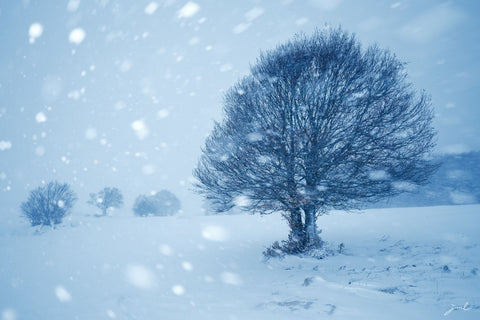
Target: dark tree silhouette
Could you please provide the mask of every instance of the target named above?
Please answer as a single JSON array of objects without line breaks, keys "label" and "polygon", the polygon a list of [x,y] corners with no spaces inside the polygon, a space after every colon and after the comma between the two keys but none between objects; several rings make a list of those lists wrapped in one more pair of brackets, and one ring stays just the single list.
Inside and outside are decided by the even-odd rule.
[{"label": "dark tree silhouette", "polygon": [[198,180],[196,187],[219,212],[226,211],[238,204],[246,210],[263,213],[282,212],[291,229],[285,250],[294,253],[323,246],[317,231],[316,218],[332,209],[356,209],[364,202],[371,202],[406,191],[412,186],[425,183],[437,166],[427,159],[434,146],[435,133],[432,127],[433,109],[425,92],[417,93],[406,78],[405,65],[389,52],[373,45],[363,50],[356,37],[339,29],[323,31],[317,31],[310,37],[300,35],[273,50],[264,52],[251,68],[251,74],[243,78],[227,92],[224,101],[224,120],[216,125],[207,140],[194,175]]},{"label": "dark tree silhouette", "polygon": [[77,198],[75,194],[71,189],[69,185],[65,183],[59,183],[56,181],[52,181],[45,185],[37,188],[30,192],[29,199],[21,204],[21,209],[24,216],[30,220],[32,226],[43,225],[54,227],[57,224],[61,223],[64,216],[69,213],[69,212]]},{"label": "dark tree silhouette", "polygon": [[97,193],[90,193],[90,198],[87,203],[97,207],[102,210],[102,215],[106,215],[109,208],[120,208],[123,204],[123,196],[118,188],[112,187],[114,188],[106,187]]},{"label": "dark tree silhouette", "polygon": [[141,216],[168,216],[176,214],[181,208],[179,199],[172,193],[167,190],[162,190],[152,195],[141,195],[136,198],[134,205],[133,210],[136,215]]}]

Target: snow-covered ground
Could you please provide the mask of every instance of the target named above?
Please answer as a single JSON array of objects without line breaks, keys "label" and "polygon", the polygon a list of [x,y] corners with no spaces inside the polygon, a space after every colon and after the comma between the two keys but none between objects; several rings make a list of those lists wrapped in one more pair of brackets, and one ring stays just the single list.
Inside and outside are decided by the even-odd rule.
[{"label": "snow-covered ground", "polygon": [[319,228],[323,229],[322,236],[334,250],[343,242],[344,252],[321,260],[297,257],[263,260],[262,251],[274,241],[284,239],[289,231],[279,215],[187,216],[138,218],[125,211],[111,217],[98,217],[74,214],[55,230],[45,229],[38,233],[26,225],[0,226],[0,320],[28,319],[339,319],[480,319],[480,205],[462,206],[366,210],[360,213],[334,212],[318,219]]}]

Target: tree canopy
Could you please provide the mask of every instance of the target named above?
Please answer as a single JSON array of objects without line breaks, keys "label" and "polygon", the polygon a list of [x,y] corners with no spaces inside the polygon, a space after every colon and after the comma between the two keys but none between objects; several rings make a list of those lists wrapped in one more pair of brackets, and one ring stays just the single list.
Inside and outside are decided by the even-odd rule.
[{"label": "tree canopy", "polygon": [[56,181],[52,181],[31,191],[27,200],[21,204],[21,209],[24,216],[30,220],[32,226],[37,226],[37,225],[54,227],[56,225],[61,223],[65,215],[67,215],[77,199],[76,194],[71,189],[69,184],[65,183],[60,183]]},{"label": "tree canopy", "polygon": [[168,216],[173,215],[179,212],[181,208],[180,200],[171,192],[167,190],[161,190],[152,195],[141,195],[136,198],[133,208],[134,213],[139,216]]},{"label": "tree canopy", "polygon": [[97,193],[90,193],[90,198],[87,203],[97,207],[102,210],[102,215],[106,215],[109,208],[120,208],[123,204],[123,196],[119,189],[115,187],[111,188],[112,187],[106,187]]},{"label": "tree canopy", "polygon": [[429,97],[423,92],[417,92],[408,80],[405,65],[387,50],[374,46],[363,49],[356,37],[340,29],[329,29],[325,31],[316,31],[312,36],[300,35],[272,50],[262,53],[247,75],[230,88],[224,97],[224,120],[216,125],[207,140],[194,175],[198,180],[196,187],[218,211],[226,211],[239,204],[246,210],[266,213],[281,211],[292,229],[291,239],[298,242],[301,250],[318,241],[315,217],[331,209],[355,209],[363,202],[371,202],[409,190],[415,185],[426,183],[436,166],[428,157],[434,146],[435,131],[432,126],[433,112]]}]

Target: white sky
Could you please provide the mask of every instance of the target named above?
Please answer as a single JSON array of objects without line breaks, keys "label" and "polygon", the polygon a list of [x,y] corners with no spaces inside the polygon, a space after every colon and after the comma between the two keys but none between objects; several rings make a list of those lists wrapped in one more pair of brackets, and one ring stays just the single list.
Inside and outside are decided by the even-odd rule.
[{"label": "white sky", "polygon": [[480,1],[350,1],[346,0],[278,1],[107,1],[29,1],[0,1],[0,202],[8,215],[17,214],[19,202],[25,199],[29,191],[43,181],[58,180],[70,183],[80,197],[78,210],[84,210],[87,193],[97,191],[106,186],[117,186],[124,192],[128,208],[138,194],[167,188],[180,196],[185,212],[199,213],[200,199],[191,192],[190,179],[203,143],[215,120],[221,120],[222,93],[246,73],[262,49],[269,49],[302,31],[307,33],[326,24],[341,25],[348,31],[356,33],[363,44],[377,43],[382,47],[389,48],[407,63],[411,81],[431,94],[437,115],[435,124],[439,134],[437,152],[461,152],[480,149],[480,112],[477,106],[480,96],[479,29]]}]

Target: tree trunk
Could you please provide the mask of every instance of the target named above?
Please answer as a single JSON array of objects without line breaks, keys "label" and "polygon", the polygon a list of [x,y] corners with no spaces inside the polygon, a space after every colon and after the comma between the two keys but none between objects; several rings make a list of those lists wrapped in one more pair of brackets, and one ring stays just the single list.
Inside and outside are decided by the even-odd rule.
[{"label": "tree trunk", "polygon": [[302,219],[301,208],[296,208],[289,212],[288,221],[290,229],[290,233],[288,237],[288,242],[287,251],[291,253],[298,253],[303,252],[305,245],[305,234],[304,225]]},{"label": "tree trunk", "polygon": [[293,240],[297,242],[302,242],[304,239],[305,234],[304,233],[304,226],[302,220],[301,212],[298,208],[290,212],[289,226],[291,227],[290,235],[292,239]]},{"label": "tree trunk", "polygon": [[314,206],[310,205],[304,206],[305,220],[304,232],[305,234],[305,249],[312,248],[320,248],[322,245],[322,241],[318,235],[317,231],[316,222],[316,212]]}]

